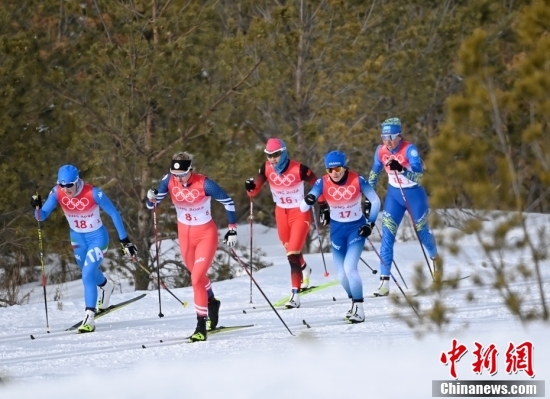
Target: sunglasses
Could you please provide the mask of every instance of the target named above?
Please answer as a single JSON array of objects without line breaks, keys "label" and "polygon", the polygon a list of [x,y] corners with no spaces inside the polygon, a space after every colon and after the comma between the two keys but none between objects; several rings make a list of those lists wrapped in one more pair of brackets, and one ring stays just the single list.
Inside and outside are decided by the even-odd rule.
[{"label": "sunglasses", "polygon": [[400,136],[399,132],[398,134],[385,134],[381,135],[381,137],[383,141],[394,140],[399,136]]},{"label": "sunglasses", "polygon": [[76,182],[75,180],[75,182],[67,183],[66,184],[58,183],[58,185],[62,188],[73,188],[71,187],[75,186]]},{"label": "sunglasses", "polygon": [[268,159],[275,158],[277,158],[281,156],[283,151],[277,151],[275,152],[270,154],[266,154]]},{"label": "sunglasses", "polygon": [[330,173],[334,171],[338,173],[340,173],[343,169],[344,171],[344,167],[340,166],[336,167],[330,168],[326,168],[327,173]]},{"label": "sunglasses", "polygon": [[182,178],[189,174],[191,170],[191,168],[185,172],[181,173],[170,173],[176,178]]}]

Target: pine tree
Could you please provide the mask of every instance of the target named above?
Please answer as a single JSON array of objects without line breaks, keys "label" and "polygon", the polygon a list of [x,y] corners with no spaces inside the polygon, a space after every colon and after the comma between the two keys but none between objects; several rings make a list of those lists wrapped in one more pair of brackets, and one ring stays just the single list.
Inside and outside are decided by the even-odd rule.
[{"label": "pine tree", "polygon": [[[534,222],[534,218],[526,219],[525,211],[546,210],[548,193],[545,186],[549,182],[548,152],[543,143],[544,131],[548,131],[548,99],[546,93],[550,83],[548,76],[550,40],[547,31],[550,24],[550,3],[541,1],[523,7],[509,20],[503,20],[485,29],[477,29],[464,40],[459,52],[458,72],[464,81],[464,90],[447,101],[447,119],[440,129],[440,134],[431,141],[432,150],[427,168],[433,171],[425,181],[432,195],[432,206],[438,208],[455,207],[471,209],[474,216],[456,224],[463,234],[473,235],[485,251],[487,261],[482,264],[486,271],[475,269],[475,283],[492,285],[505,302],[510,311],[523,321],[535,318],[548,320],[548,311],[540,273],[541,264],[548,259],[548,231],[542,226],[537,237],[529,236],[526,227]],[[507,254],[525,252],[525,259],[510,265]],[[462,249],[456,245],[457,236],[441,244],[460,254]],[[483,227],[482,220],[491,220],[498,226],[490,230]],[[512,284],[518,280],[530,283],[520,291]],[[538,307],[534,308],[525,304],[527,298],[536,298]],[[476,295],[469,293],[471,301]]]}]

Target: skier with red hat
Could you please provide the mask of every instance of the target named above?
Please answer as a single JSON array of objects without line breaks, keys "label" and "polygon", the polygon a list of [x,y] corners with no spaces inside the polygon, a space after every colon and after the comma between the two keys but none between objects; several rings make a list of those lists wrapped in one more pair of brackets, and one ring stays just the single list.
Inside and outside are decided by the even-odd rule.
[{"label": "skier with red hat", "polygon": [[266,144],[265,151],[267,158],[266,162],[262,164],[256,177],[246,180],[245,188],[251,198],[257,195],[265,182],[269,183],[275,207],[275,216],[278,234],[280,240],[285,248],[291,272],[291,284],[292,294],[284,306],[288,308],[300,308],[300,290],[308,287],[311,273],[311,267],[307,265],[302,253],[302,249],[305,243],[311,221],[311,213],[301,213],[299,206],[304,196],[304,180],[312,186],[317,179],[316,175],[309,167],[289,158],[287,149],[284,141],[278,138],[270,138]]}]

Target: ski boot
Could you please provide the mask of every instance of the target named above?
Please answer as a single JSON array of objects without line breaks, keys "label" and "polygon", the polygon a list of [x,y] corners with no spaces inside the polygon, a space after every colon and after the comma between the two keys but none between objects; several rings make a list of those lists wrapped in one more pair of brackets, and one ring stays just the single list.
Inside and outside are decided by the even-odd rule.
[{"label": "ski boot", "polygon": [[292,294],[290,298],[285,304],[285,308],[288,309],[299,308],[300,306],[300,296],[298,290],[294,289],[293,288]]},{"label": "ski boot", "polygon": [[90,333],[95,331],[95,320],[94,322],[95,314],[95,310],[88,308],[86,310],[85,316],[83,320],[81,325],[78,327],[77,332],[78,334],[85,333]]},{"label": "ski boot", "polygon": [[213,330],[217,327],[219,319],[219,311],[221,304],[219,300],[214,297],[210,297],[208,300],[208,318],[206,324],[207,331]]},{"label": "ski boot", "polygon": [[381,276],[380,279],[380,285],[376,291],[373,294],[374,297],[379,297],[388,296],[390,291],[389,290],[389,276]]},{"label": "ski boot", "polygon": [[97,307],[99,312],[108,308],[109,308],[110,304],[110,297],[114,290],[114,284],[110,281],[107,279],[106,283],[102,286],[99,286],[100,290]]},{"label": "ski boot", "polygon": [[360,323],[365,321],[365,315],[364,313],[363,302],[358,302],[354,301],[353,303],[352,310],[351,308],[352,313],[350,317],[348,319],[348,323],[353,324]]},{"label": "ski boot", "polygon": [[189,337],[189,342],[197,342],[206,341],[207,339],[206,318],[206,316],[199,316],[198,314],[197,319],[197,326],[194,333]]},{"label": "ski boot", "polygon": [[306,264],[305,264],[303,268],[302,269],[302,278],[301,289],[305,289],[309,287],[310,280],[310,276],[312,271],[311,267]]}]

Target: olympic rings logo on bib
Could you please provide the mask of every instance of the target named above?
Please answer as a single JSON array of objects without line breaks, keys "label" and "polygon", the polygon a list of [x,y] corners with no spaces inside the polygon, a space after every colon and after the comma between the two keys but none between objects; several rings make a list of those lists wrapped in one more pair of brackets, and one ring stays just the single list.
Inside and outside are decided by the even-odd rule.
[{"label": "olympic rings logo on bib", "polygon": [[382,163],[385,165],[390,161],[393,159],[397,160],[400,164],[403,164],[405,160],[402,154],[394,154],[390,155],[384,154],[382,157]]},{"label": "olympic rings logo on bib", "polygon": [[191,190],[186,189],[182,189],[178,187],[173,187],[172,189],[172,193],[176,199],[176,200],[181,201],[192,202],[197,198],[199,197],[199,191],[195,189]]},{"label": "olympic rings logo on bib", "polygon": [[75,209],[80,210],[84,210],[86,206],[90,205],[89,204],[89,200],[86,198],[80,198],[82,199],[75,198],[63,197],[62,200],[63,205],[65,205],[69,210],[73,210]]},{"label": "olympic rings logo on bib", "polygon": [[284,175],[280,176],[275,173],[271,173],[269,176],[270,181],[271,181],[276,185],[281,185],[288,186],[292,185],[295,181],[295,176],[291,174],[289,175]]},{"label": "olympic rings logo on bib", "polygon": [[328,190],[328,194],[333,198],[336,200],[344,199],[347,200],[351,199],[352,197],[356,192],[356,188],[353,186],[347,186],[343,187],[340,187],[336,188],[331,186]]}]

